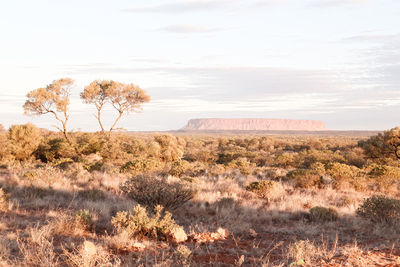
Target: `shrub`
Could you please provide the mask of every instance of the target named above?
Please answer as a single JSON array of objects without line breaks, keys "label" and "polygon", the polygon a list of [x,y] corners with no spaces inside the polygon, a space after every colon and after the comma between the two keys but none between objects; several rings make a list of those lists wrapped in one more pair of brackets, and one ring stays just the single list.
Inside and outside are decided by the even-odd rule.
[{"label": "shrub", "polygon": [[137,176],[127,181],[121,186],[121,190],[129,196],[132,199],[141,204],[153,209],[158,205],[165,207],[165,209],[173,210],[181,206],[194,197],[194,192],[191,188],[184,184],[179,182],[168,182],[158,177],[152,176]]},{"label": "shrub", "polygon": [[38,147],[41,141],[42,136],[39,128],[29,123],[24,125],[12,125],[9,130],[8,137],[10,141],[11,145],[11,152],[17,160],[25,160],[29,158]]},{"label": "shrub", "polygon": [[238,158],[233,160],[227,165],[230,167],[239,169],[242,174],[247,175],[251,173],[251,169],[255,167],[256,165],[255,163],[251,163],[246,157],[240,157]]},{"label": "shrub", "polygon": [[4,192],[2,188],[0,188],[0,210],[2,210],[3,211],[8,209],[8,205],[9,195]]},{"label": "shrub", "polygon": [[302,169],[297,169],[287,173],[286,178],[294,182],[295,187],[304,188],[308,188],[319,185],[321,180],[320,174],[319,176],[316,172],[317,171]]},{"label": "shrub", "polygon": [[77,157],[74,147],[63,138],[50,138],[52,139],[47,139],[42,142],[39,146],[35,152],[35,156],[43,162],[52,162],[59,159],[76,159]]},{"label": "shrub", "polygon": [[246,190],[255,193],[258,197],[263,198],[267,198],[269,197],[272,190],[276,187],[278,182],[274,181],[259,181],[249,184],[246,188]]},{"label": "shrub", "polygon": [[311,208],[309,214],[310,212],[310,219],[313,221],[333,221],[338,219],[338,212],[333,208],[329,208],[317,206],[312,208]]},{"label": "shrub", "polygon": [[172,230],[176,228],[180,228],[180,226],[176,224],[172,217],[172,214],[166,211],[163,217],[162,214],[163,207],[159,205],[156,206],[154,210],[154,215],[150,217],[145,207],[138,205],[133,208],[132,213],[124,211],[118,212],[115,217],[112,218],[111,222],[115,228],[119,231],[126,231],[130,237],[134,237],[139,236],[165,240],[171,234]]},{"label": "shrub", "polygon": [[158,160],[150,158],[140,158],[130,161],[126,162],[120,169],[120,172],[124,173],[129,172],[135,174],[139,174],[145,172],[154,170],[160,166],[160,162]]},{"label": "shrub", "polygon": [[393,223],[400,223],[400,200],[395,199],[383,196],[372,196],[372,197],[365,199],[363,203],[359,207],[357,210],[357,214],[362,217],[370,220],[374,222]]},{"label": "shrub", "polygon": [[159,152],[160,158],[164,161],[176,161],[181,159],[183,155],[184,151],[184,148],[186,144],[185,140],[183,138],[172,136],[174,135],[167,134],[163,134],[165,135],[158,135],[154,136],[154,141],[158,143],[160,148]]},{"label": "shrub", "polygon": [[92,228],[93,225],[93,221],[91,213],[87,210],[80,210],[76,213],[75,218],[75,223],[84,228],[84,229],[88,229]]},{"label": "shrub", "polygon": [[173,176],[180,177],[186,173],[190,168],[190,163],[185,160],[181,160],[173,162],[171,167],[169,171],[169,174]]},{"label": "shrub", "polygon": [[313,242],[312,242],[308,240],[300,240],[302,241],[297,241],[289,245],[288,248],[287,256],[288,256],[290,263],[291,261],[290,266],[304,266],[307,264],[309,264],[312,259],[316,256],[317,252],[318,251]]},{"label": "shrub", "polygon": [[328,167],[327,173],[333,178],[333,184],[334,188],[339,189],[343,187],[344,185],[349,184],[358,189],[358,187],[363,186],[356,180],[360,180],[362,177],[362,171],[358,168],[354,166],[350,166],[346,164],[338,163],[334,163]]}]

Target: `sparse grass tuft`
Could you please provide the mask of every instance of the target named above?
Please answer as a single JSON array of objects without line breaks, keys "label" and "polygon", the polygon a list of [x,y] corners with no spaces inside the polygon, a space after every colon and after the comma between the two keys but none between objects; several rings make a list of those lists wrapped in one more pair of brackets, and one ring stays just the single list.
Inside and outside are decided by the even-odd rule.
[{"label": "sparse grass tuft", "polygon": [[338,212],[333,208],[329,208],[317,206],[310,209],[310,219],[313,221],[333,221],[338,219]]}]

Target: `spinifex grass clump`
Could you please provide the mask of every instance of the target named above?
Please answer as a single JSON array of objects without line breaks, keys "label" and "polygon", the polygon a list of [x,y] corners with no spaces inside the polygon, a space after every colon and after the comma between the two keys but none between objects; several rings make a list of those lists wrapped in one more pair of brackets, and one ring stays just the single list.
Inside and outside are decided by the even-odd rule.
[{"label": "spinifex grass clump", "polygon": [[338,219],[338,212],[335,210],[336,209],[317,206],[310,209],[310,219],[313,221],[333,221]]},{"label": "spinifex grass clump", "polygon": [[387,197],[383,196],[373,196],[364,200],[364,201],[357,210],[357,214],[362,217],[370,220],[374,222],[383,223],[400,223],[400,200]]},{"label": "spinifex grass clump", "polygon": [[137,176],[127,181],[121,186],[121,190],[129,196],[132,199],[141,204],[153,209],[159,204],[168,210],[173,210],[181,206],[194,197],[195,192],[188,186],[179,182],[169,182],[158,177],[152,176]]},{"label": "spinifex grass clump", "polygon": [[138,205],[134,207],[132,212],[122,211],[117,213],[115,217],[113,217],[111,222],[118,231],[126,231],[130,237],[135,237],[135,236],[152,238],[165,240],[169,236],[170,236],[173,230],[181,227],[175,223],[173,219],[171,213],[166,211],[163,217],[162,215],[163,207],[159,205],[156,206],[154,210],[154,215],[150,217],[145,207]]}]

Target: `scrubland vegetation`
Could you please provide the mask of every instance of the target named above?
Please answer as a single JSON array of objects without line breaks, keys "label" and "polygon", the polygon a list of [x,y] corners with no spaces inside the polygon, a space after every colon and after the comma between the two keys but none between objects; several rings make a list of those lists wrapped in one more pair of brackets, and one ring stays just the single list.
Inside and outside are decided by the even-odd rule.
[{"label": "scrubland vegetation", "polygon": [[11,126],[8,130],[1,126],[0,149],[0,266],[223,266],[227,265],[248,266],[338,266],[347,264],[351,266],[374,266],[380,264],[400,265],[400,187],[399,183],[400,167],[398,148],[398,128],[370,138],[317,136],[209,135],[173,134],[69,133],[67,139],[63,131],[55,133],[27,124]]}]

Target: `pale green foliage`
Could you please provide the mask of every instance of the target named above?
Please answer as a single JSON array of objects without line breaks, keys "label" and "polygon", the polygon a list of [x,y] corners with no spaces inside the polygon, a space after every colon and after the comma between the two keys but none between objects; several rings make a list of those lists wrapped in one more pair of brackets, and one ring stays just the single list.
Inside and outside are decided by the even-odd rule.
[{"label": "pale green foliage", "polygon": [[194,191],[186,185],[178,182],[168,182],[158,177],[152,176],[146,176],[138,176],[131,179],[126,182],[121,186],[121,190],[138,203],[146,206],[152,209],[156,206],[161,205],[167,209],[173,210],[181,206],[194,197]]},{"label": "pale green foliage", "polygon": [[25,160],[29,158],[38,147],[41,141],[42,137],[40,129],[29,123],[24,125],[12,125],[9,130],[8,137],[10,141],[11,152],[16,159],[21,160]]},{"label": "pale green foliage", "polygon": [[154,209],[154,215],[150,217],[145,207],[138,205],[134,207],[132,212],[122,211],[117,213],[115,217],[112,218],[111,222],[115,228],[119,231],[126,231],[129,235],[131,237],[139,236],[160,239],[166,239],[171,231],[175,228],[179,227],[172,218],[172,214],[167,211],[165,213],[162,217],[163,206],[157,205]]}]

